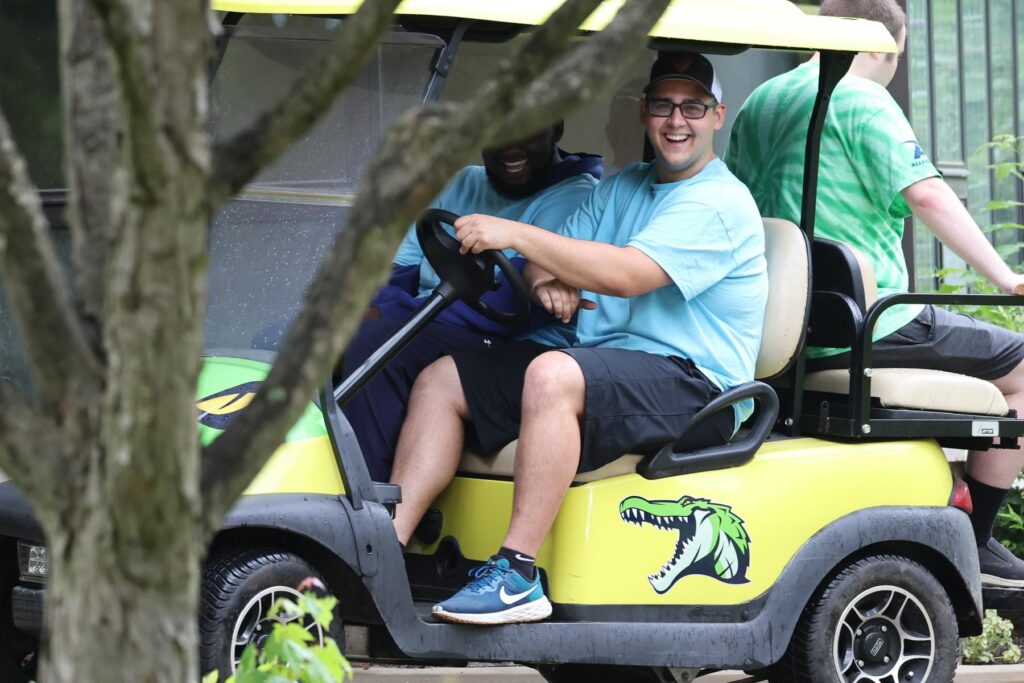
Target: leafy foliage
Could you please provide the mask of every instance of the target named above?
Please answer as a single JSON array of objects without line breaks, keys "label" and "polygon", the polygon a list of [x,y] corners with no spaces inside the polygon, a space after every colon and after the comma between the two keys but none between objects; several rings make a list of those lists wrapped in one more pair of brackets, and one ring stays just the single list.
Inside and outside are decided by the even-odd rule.
[{"label": "leafy foliage", "polygon": [[997,517],[993,533],[995,537],[1015,555],[1019,557],[1024,556],[1024,491],[1015,486],[1011,489],[1003,507]]},{"label": "leafy foliage", "polygon": [[[337,599],[333,597],[317,597],[313,592],[305,592],[297,603],[286,599],[277,600],[268,614],[277,619],[271,634],[259,650],[253,642],[247,646],[236,671],[224,683],[340,683],[353,675],[351,667],[333,639],[326,637],[323,645],[313,644],[315,639],[304,625],[308,618],[325,630],[329,629]],[[220,673],[215,670],[204,676],[201,683],[218,683]]]},{"label": "leafy foliage", "polygon": [[[998,160],[985,166],[993,174],[998,182],[1024,182],[1024,136],[998,135],[978,149],[977,154]],[[987,294],[998,293],[998,289],[979,274],[967,268],[945,268],[937,273],[941,281],[940,291],[946,293],[960,293],[971,292]],[[956,309],[982,320],[1019,332],[1024,332],[1024,307],[1014,306],[961,306]],[[992,223],[984,231],[991,233],[1009,232],[1016,240],[1001,239],[996,249],[1003,259],[1024,251],[1024,224],[1010,221]],[[1017,210],[1018,220],[1024,202],[1004,199],[989,201],[985,207],[987,211],[1005,212],[1009,210]]]},{"label": "leafy foliage", "polygon": [[987,664],[996,663],[1013,664],[1021,661],[1021,649],[1011,641],[1013,627],[1010,621],[999,616],[995,610],[986,610],[983,626],[983,634],[962,640],[963,660],[965,664]]}]

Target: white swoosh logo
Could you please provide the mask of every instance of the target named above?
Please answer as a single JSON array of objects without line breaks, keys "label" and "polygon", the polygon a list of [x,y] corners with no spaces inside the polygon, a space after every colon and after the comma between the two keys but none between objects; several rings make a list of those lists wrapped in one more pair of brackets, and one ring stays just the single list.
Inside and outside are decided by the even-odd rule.
[{"label": "white swoosh logo", "polygon": [[501,586],[499,593],[499,597],[504,604],[510,605],[520,600],[533,592],[534,588],[532,587],[521,593],[510,595],[506,592],[505,587]]}]

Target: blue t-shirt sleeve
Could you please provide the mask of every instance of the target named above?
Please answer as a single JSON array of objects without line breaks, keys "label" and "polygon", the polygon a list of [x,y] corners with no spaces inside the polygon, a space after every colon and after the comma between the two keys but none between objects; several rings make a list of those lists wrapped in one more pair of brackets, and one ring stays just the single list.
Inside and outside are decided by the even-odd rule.
[{"label": "blue t-shirt sleeve", "polygon": [[558,234],[574,239],[589,240],[594,240],[600,223],[600,218],[606,205],[610,191],[610,182],[602,181],[593,189],[582,203],[566,219],[563,224],[554,231]]},{"label": "blue t-shirt sleeve", "polygon": [[424,256],[415,233],[415,225],[411,226],[400,244],[396,253],[392,260],[393,265],[400,267],[404,266],[417,265],[423,260]]},{"label": "blue t-shirt sleeve", "polygon": [[661,267],[687,300],[692,299],[730,274],[736,267],[736,245],[734,237],[717,209],[702,203],[686,201],[676,203],[661,210],[652,221],[632,237],[626,245],[639,249]]},{"label": "blue t-shirt sleeve", "polygon": [[596,184],[589,176],[581,176],[564,182],[541,196],[531,206],[531,210],[522,217],[524,221],[551,231],[556,231],[564,225],[569,218],[590,196]]}]

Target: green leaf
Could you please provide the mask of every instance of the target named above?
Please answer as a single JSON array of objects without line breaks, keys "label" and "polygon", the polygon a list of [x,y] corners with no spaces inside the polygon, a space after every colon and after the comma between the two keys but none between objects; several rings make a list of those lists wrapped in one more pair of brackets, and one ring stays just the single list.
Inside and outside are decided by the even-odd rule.
[{"label": "green leaf", "polygon": [[332,681],[343,681],[352,676],[352,669],[347,659],[343,656],[334,639],[327,638],[323,647],[313,649],[315,654],[328,670],[332,677]]},{"label": "green leaf", "polygon": [[300,610],[304,613],[312,617],[319,625],[325,629],[329,629],[331,623],[334,617],[333,611],[339,601],[333,596],[320,597],[311,591],[307,591],[300,597],[298,605]]},{"label": "green leaf", "polygon": [[202,683],[217,683],[219,680],[219,671],[215,669],[206,674],[202,679]]},{"label": "green leaf", "polygon": [[988,210],[995,211],[1023,206],[1024,206],[1024,203],[1011,200],[991,200],[987,202],[986,206]]}]

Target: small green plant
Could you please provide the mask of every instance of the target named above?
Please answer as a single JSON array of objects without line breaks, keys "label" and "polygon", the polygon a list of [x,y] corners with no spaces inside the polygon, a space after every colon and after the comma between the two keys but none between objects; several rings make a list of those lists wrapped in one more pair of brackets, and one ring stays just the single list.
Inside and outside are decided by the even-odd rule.
[{"label": "small green plant", "polygon": [[[996,182],[1003,183],[1008,182],[1017,183],[1024,182],[1024,137],[1003,134],[995,136],[991,141],[980,147],[976,153],[994,161],[984,167],[994,175]],[[946,293],[961,293],[970,292],[986,294],[999,293],[998,289],[979,274],[967,268],[946,268],[937,272],[941,282],[939,291]],[[1024,332],[1024,306],[961,306],[954,309],[1016,332]],[[1003,258],[1009,258],[1024,251],[1024,224],[1010,220],[991,224],[983,229],[989,233],[1008,233],[1012,236],[1010,240],[1002,239],[996,249]],[[1015,211],[1019,221],[1024,202],[1002,199],[987,202],[985,212]]]},{"label": "small green plant", "polygon": [[983,625],[983,634],[962,640],[963,660],[965,664],[985,664],[1000,663],[1011,664],[1021,662],[1021,650],[1011,639],[1013,627],[1010,621],[998,616],[995,610],[986,610]]},{"label": "small green plant", "polygon": [[1024,556],[1024,492],[1020,487],[1022,482],[1018,481],[1015,487],[1011,489],[1003,506],[997,516],[993,533],[996,538],[1015,555],[1019,557]]},{"label": "small green plant", "polygon": [[[271,634],[260,649],[251,642],[245,649],[236,671],[223,683],[340,683],[353,675],[351,667],[334,640],[328,637],[322,645],[312,643],[315,639],[304,625],[307,618],[314,620],[325,631],[329,630],[337,600],[333,597],[318,597],[312,592],[306,591],[297,603],[286,599],[278,599],[271,608],[269,615],[281,620],[274,624]],[[203,677],[202,683],[218,683],[220,673],[215,670]]]}]

